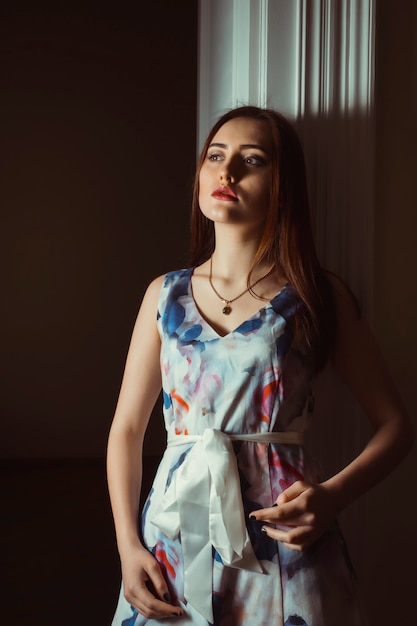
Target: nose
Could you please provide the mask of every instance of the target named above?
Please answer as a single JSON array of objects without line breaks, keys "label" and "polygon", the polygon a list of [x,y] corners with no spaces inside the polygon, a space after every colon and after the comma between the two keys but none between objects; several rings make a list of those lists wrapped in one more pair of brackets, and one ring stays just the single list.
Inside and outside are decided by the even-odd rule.
[{"label": "nose", "polygon": [[231,172],[229,167],[225,164],[223,168],[221,169],[220,174],[220,178],[221,182],[227,185],[227,184],[235,182],[234,177]]}]

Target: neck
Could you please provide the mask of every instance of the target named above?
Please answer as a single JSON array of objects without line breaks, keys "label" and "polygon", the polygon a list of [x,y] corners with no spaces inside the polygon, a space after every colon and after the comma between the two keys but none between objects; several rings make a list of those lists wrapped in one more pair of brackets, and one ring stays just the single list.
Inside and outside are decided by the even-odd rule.
[{"label": "neck", "polygon": [[260,236],[251,234],[251,236],[243,236],[239,233],[236,233],[235,225],[228,233],[226,228],[216,229],[216,242],[214,251],[212,256],[213,262],[213,266],[217,275],[229,280],[238,280],[242,278],[246,280],[253,263],[260,241]]}]

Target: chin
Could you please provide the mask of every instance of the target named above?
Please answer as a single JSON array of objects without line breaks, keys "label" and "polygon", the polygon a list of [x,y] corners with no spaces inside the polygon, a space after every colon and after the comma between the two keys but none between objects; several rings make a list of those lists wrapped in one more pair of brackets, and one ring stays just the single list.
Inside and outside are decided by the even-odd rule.
[{"label": "chin", "polygon": [[204,210],[200,209],[203,215],[208,219],[214,222],[219,223],[241,223],[241,217],[238,212],[232,208],[222,207],[216,207],[208,210]]}]

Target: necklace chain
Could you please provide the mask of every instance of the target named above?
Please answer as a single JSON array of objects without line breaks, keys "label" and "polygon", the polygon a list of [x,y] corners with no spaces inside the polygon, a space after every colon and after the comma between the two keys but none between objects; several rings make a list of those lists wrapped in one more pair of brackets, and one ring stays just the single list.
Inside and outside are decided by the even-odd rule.
[{"label": "necklace chain", "polygon": [[212,280],[212,255],[210,258],[210,262],[209,283],[213,291],[218,298],[222,301],[225,306],[223,307],[222,312],[225,315],[229,315],[232,310],[230,304],[234,302],[251,290],[256,285],[273,272],[273,267],[263,276],[253,283],[237,296],[231,299],[227,299],[220,295],[214,286]]}]

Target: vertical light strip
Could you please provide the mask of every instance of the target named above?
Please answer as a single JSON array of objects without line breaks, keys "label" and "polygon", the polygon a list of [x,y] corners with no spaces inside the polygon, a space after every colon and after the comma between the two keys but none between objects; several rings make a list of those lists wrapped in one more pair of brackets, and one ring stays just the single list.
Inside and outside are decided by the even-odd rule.
[{"label": "vertical light strip", "polygon": [[347,40],[348,78],[347,82],[348,86],[348,100],[347,105],[350,110],[356,110],[360,109],[362,104],[360,91],[362,66],[360,60],[363,54],[363,48],[360,36],[361,23],[358,15],[360,0],[356,2],[349,2],[349,9],[346,16],[347,24]]},{"label": "vertical light strip", "polygon": [[198,70],[199,74],[197,100],[197,153],[199,153],[208,132],[209,121],[211,117],[209,102],[209,95],[210,86],[208,78],[210,75],[210,0],[199,0],[199,6],[198,25],[199,29],[198,42]]},{"label": "vertical light strip", "polygon": [[304,87],[305,93],[305,115],[317,115],[319,111],[320,93],[320,64],[321,53],[320,36],[320,25],[321,19],[320,0],[306,0],[304,9],[305,11],[305,18],[303,38],[305,43],[305,59],[304,57],[305,71]]},{"label": "vertical light strip", "polygon": [[331,0],[326,0],[324,4],[324,9],[322,13],[322,80],[323,87],[321,109],[322,113],[326,116],[331,111],[331,88],[333,83],[332,70],[333,51],[332,48],[332,39],[333,31],[331,27],[332,25],[332,21]]},{"label": "vertical light strip", "polygon": [[337,103],[340,111],[346,110],[349,106],[349,87],[348,83],[349,77],[348,67],[349,51],[349,38],[346,26],[347,26],[347,17],[348,7],[350,3],[350,1],[341,4],[339,21],[340,25],[340,55],[339,70],[338,93],[339,97]]},{"label": "vertical light strip", "polygon": [[366,109],[368,113],[372,113],[374,105],[374,88],[375,74],[374,70],[375,66],[375,25],[376,19],[375,15],[376,11],[376,0],[369,0],[368,2],[364,2],[363,12],[366,17],[367,30],[363,29],[363,48],[365,51],[366,59],[368,60],[367,67],[366,90]]},{"label": "vertical light strip", "polygon": [[257,55],[258,53],[258,69],[257,76],[252,77],[252,82],[256,84],[257,81],[257,95],[256,104],[262,107],[267,106],[268,100],[268,30],[269,0],[260,0],[259,5],[259,18],[258,31],[259,33]]},{"label": "vertical light strip", "polygon": [[305,115],[306,107],[306,28],[306,21],[307,17],[306,12],[306,0],[299,0],[298,7],[298,39],[296,47],[298,58],[298,70],[297,119],[301,118]]},{"label": "vertical light strip", "polygon": [[245,104],[249,101],[249,95],[250,73],[248,70],[250,66],[250,0],[233,0],[233,62],[232,85],[232,106],[237,106]]}]

